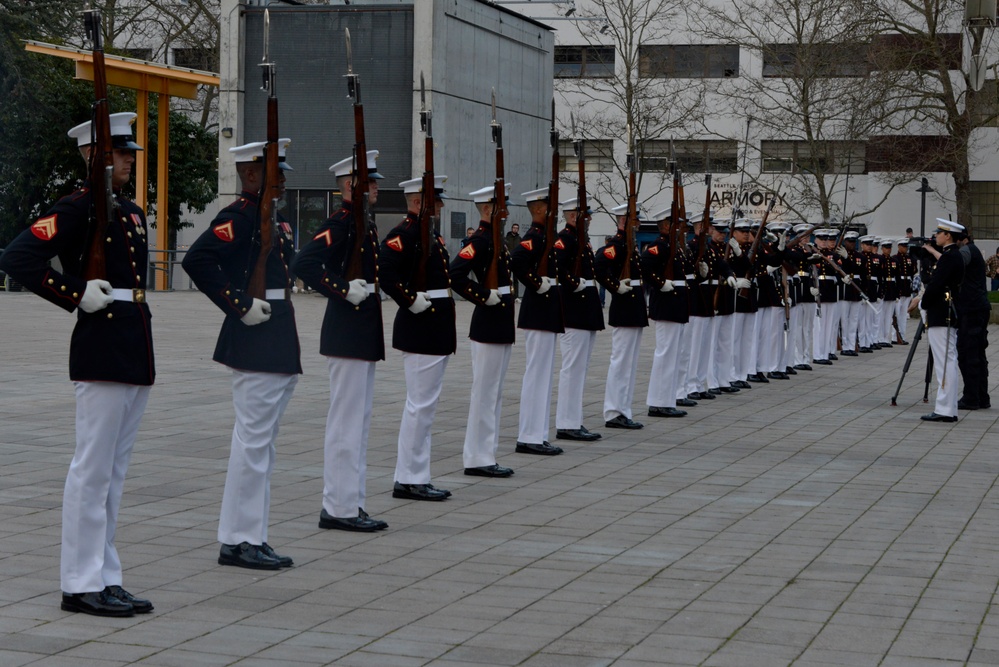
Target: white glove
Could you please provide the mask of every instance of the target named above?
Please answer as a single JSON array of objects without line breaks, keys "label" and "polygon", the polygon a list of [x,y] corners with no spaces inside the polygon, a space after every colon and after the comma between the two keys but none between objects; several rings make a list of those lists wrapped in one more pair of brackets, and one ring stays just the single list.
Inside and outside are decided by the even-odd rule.
[{"label": "white glove", "polygon": [[746,278],[737,278],[736,281],[736,288],[741,289],[749,289],[752,284],[750,280]]},{"label": "white glove", "polygon": [[668,293],[674,291],[674,286],[672,281],[666,280],[663,285],[659,290],[664,293]]},{"label": "white glove", "polygon": [[809,290],[813,297],[818,297],[820,292],[819,288],[817,287],[810,287],[810,289]]},{"label": "white glove", "polygon": [[778,238],[779,238],[778,243],[778,250],[781,251],[785,250],[786,244],[788,231],[786,230],[780,234]]},{"label": "white glove", "polygon": [[552,282],[550,278],[546,276],[541,277],[541,284],[536,291],[537,294],[542,295],[549,291],[552,286]]},{"label": "white glove", "polygon": [[781,268],[780,266],[768,266],[767,268],[767,272],[772,274],[776,274]]},{"label": "white glove", "polygon": [[247,312],[241,318],[242,323],[248,326],[254,326],[265,322],[269,320],[271,316],[271,306],[267,301],[259,299],[253,298],[251,305]]},{"label": "white glove", "polygon": [[425,311],[431,307],[431,303],[429,296],[426,292],[417,292],[413,303],[407,309],[414,314],[419,314]]},{"label": "white glove", "polygon": [[699,274],[702,278],[706,278],[708,276],[709,270],[707,263],[703,262],[698,262],[698,270]]},{"label": "white glove", "polygon": [[726,284],[731,288],[735,288],[737,284],[736,278],[732,276],[730,276],[725,279]]},{"label": "white glove", "polygon": [[489,306],[494,306],[501,303],[501,298],[497,290],[491,289],[488,297],[484,305]]},{"label": "white glove", "polygon": [[730,246],[735,257],[740,257],[742,254],[742,250],[740,245],[738,241],[737,242],[734,238],[730,238],[728,242],[729,246]]},{"label": "white glove", "polygon": [[846,275],[842,277],[842,280],[844,284],[848,285],[852,283],[852,278],[850,275]]},{"label": "white glove", "polygon": [[808,257],[808,261],[812,263],[821,263],[823,260],[823,255],[820,253],[814,253]]},{"label": "white glove", "polygon": [[846,249],[841,246],[835,249],[836,254],[845,259],[848,257],[848,253]]},{"label": "white glove", "polygon": [[578,286],[574,289],[574,293],[577,293],[583,291],[586,287],[585,283],[584,283],[583,279],[580,279]]},{"label": "white glove", "polygon": [[92,313],[105,308],[111,304],[114,300],[111,295],[112,287],[110,283],[104,280],[96,279],[87,281],[85,290],[78,307],[87,313]]},{"label": "white glove", "polygon": [[623,295],[629,292],[633,289],[629,281],[621,281],[616,291],[618,294]]},{"label": "white glove", "polygon": [[367,282],[362,279],[355,279],[350,281],[349,282],[349,288],[345,297],[347,301],[356,306],[363,302],[369,296],[366,288]]}]

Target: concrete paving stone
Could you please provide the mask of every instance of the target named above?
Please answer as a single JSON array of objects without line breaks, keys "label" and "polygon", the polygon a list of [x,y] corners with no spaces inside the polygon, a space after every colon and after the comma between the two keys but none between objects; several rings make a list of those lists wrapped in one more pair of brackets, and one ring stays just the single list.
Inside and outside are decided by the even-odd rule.
[{"label": "concrete paving stone", "polygon": [[317,667],[323,665],[328,664],[328,658],[324,660],[294,660],[282,655],[276,656],[266,656],[245,658],[232,663],[232,667],[273,667],[277,662],[284,667]]},{"label": "concrete paving stone", "polygon": [[754,642],[737,639],[726,643],[723,647],[700,663],[706,667],[772,667],[776,665],[790,664],[801,651],[800,647],[768,642]]},{"label": "concrete paving stone", "polygon": [[134,663],[143,667],[223,667],[232,663],[234,659],[232,656],[216,653],[197,652],[178,649],[167,649]]},{"label": "concrete paving stone", "polygon": [[946,659],[962,655],[967,656],[974,646],[975,639],[974,634],[952,634],[941,631],[924,631],[910,630],[905,627],[887,653],[888,656]]},{"label": "concrete paving stone", "polygon": [[109,643],[101,641],[90,641],[62,652],[59,657],[78,658],[92,660],[105,660],[111,662],[119,662],[123,664],[132,664],[155,653],[160,650],[152,647],[128,645],[117,643]]},{"label": "concrete paving stone", "polygon": [[46,659],[46,654],[40,653],[32,653],[8,650],[4,648],[0,648],[0,663],[7,667],[20,667],[24,665]]},{"label": "concrete paving stone", "polygon": [[498,667],[520,665],[532,655],[534,651],[522,649],[514,646],[510,646],[498,648],[493,647],[460,645],[452,649],[440,658],[453,662],[475,665],[488,665]]}]

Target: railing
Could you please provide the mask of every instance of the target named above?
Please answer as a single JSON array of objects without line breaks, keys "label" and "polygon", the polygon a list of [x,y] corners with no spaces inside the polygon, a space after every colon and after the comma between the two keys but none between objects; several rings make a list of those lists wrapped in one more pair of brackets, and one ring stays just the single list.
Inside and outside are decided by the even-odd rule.
[{"label": "railing", "polygon": [[[148,290],[165,291],[174,291],[174,277],[176,273],[176,267],[181,264],[183,255],[188,250],[163,250],[151,248],[148,250],[149,256],[148,265],[147,286]],[[194,289],[193,281],[188,276],[186,289],[190,290]]]}]

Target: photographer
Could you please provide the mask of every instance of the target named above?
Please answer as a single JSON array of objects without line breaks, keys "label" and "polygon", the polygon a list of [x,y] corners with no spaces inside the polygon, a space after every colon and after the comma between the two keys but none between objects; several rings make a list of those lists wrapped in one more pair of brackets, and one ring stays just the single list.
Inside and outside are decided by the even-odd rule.
[{"label": "photographer", "polygon": [[986,264],[983,256],[969,234],[957,242],[964,263],[964,277],[955,301],[958,315],[958,362],[964,382],[964,393],[958,403],[958,409],[974,410],[992,407],[988,391],[988,363],[985,351],[988,345],[987,330],[991,310],[986,291]]},{"label": "photographer", "polygon": [[964,274],[964,262],[956,242],[964,237],[965,228],[958,223],[938,218],[938,226],[934,235],[935,246],[943,249],[939,252],[934,248],[926,246],[922,249],[935,256],[937,261],[927,282],[922,301],[938,387],[934,411],[920,418],[925,421],[942,422],[956,422],[958,405],[957,376],[958,372],[957,353],[957,315],[954,309],[954,300],[958,293]]}]

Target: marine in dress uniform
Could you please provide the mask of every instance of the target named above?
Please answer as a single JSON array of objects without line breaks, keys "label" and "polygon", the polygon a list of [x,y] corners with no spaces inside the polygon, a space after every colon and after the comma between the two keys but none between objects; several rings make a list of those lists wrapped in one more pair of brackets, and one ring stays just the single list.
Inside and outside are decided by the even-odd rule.
[{"label": "marine in dress uniform", "polygon": [[880,241],[880,250],[881,254],[878,258],[881,264],[881,271],[882,279],[881,283],[882,303],[881,319],[879,341],[883,347],[892,347],[891,341],[895,339],[893,332],[893,317],[895,313],[895,308],[899,295],[891,251],[893,243],[893,239],[883,238]]},{"label": "marine in dress uniform", "polygon": [[588,238],[581,245],[577,219],[580,214],[577,198],[560,202],[566,222],[554,247],[563,306],[565,331],[559,338],[562,361],[559,377],[556,416],[556,438],[580,441],[595,441],[602,435],[590,431],[583,426],[582,403],[586,375],[597,331],[604,329],[603,312],[597,288],[594,283],[593,254]]},{"label": "marine in dress uniform", "polygon": [[[473,375],[468,419],[463,450],[464,473],[471,476],[510,477],[514,470],[496,463],[502,405],[502,388],[515,339],[514,312],[514,299],[511,289],[510,258],[503,242],[494,247],[491,218],[496,202],[495,186],[487,186],[469,194],[480,213],[480,224],[470,241],[452,261],[449,272],[451,281],[456,291],[475,305],[470,325],[472,368]],[[497,288],[489,289],[483,285],[495,253],[497,253]],[[508,196],[511,185],[506,183],[507,192],[499,196]]]},{"label": "marine in dress uniform", "polygon": [[[845,356],[858,356],[859,336],[860,323],[864,308],[862,304],[860,293],[857,289],[840,281],[838,285],[838,296],[840,304],[840,325],[841,354]],[[844,238],[841,248],[844,252],[838,252],[844,271],[851,275],[853,281],[859,281],[861,276],[858,272],[861,258],[856,249],[856,243],[859,236],[858,232],[852,230],[844,232]]]},{"label": "marine in dress uniform", "polygon": [[[786,251],[787,260],[798,280],[798,294],[795,307],[799,312],[798,326],[792,328],[795,336],[794,353],[792,359],[793,370],[813,370],[810,364],[814,342],[815,321],[818,316],[816,298],[819,291],[813,279],[814,260],[810,260],[810,246],[806,241],[793,248]],[[794,234],[800,234],[811,230],[814,226],[807,223],[800,223],[793,228]]]},{"label": "marine in dress uniform", "polygon": [[[295,258],[292,269],[302,281],[328,299],[320,336],[320,353],[327,358],[330,387],[330,400],[324,442],[324,487],[319,528],[364,532],[371,532],[388,527],[384,521],[371,518],[364,510],[366,494],[366,454],[372,410],[375,363],[385,358],[380,296],[377,287],[378,236],[376,227],[367,218],[363,237],[359,241],[354,219],[356,207],[375,206],[378,192],[377,150],[369,150],[366,156],[369,180],[365,203],[352,200],[356,165],[353,155],[330,166],[343,197],[340,209],[324,222]],[[359,276],[347,275],[357,249],[361,252]]]},{"label": "marine in dress uniform", "polygon": [[[271,477],[276,453],[275,444],[281,419],[302,371],[293,305],[288,297],[291,282],[288,268],[295,251],[276,228],[270,254],[266,257],[265,299],[252,298],[245,292],[261,249],[258,203],[264,177],[264,141],[231,148],[242,189],[240,197],[221,211],[187,252],[182,266],[197,286],[225,315],[212,359],[231,368],[235,421],[219,523],[220,564],[257,569],[276,569],[293,565],[291,558],[278,555],[267,543]],[[284,179],[283,170],[289,168],[283,157],[290,139],[279,140],[282,170],[280,178],[282,194]]]},{"label": "marine in dress uniform", "polygon": [[648,317],[653,321],[656,341],[646,402],[649,416],[670,418],[687,416],[687,412],[676,407],[678,382],[682,379],[679,364],[683,330],[689,319],[689,304],[690,292],[686,278],[687,262],[685,244],[679,244],[675,234],[671,237],[669,233],[670,221],[666,216],[670,208],[652,215],[653,220],[659,222],[661,232],[658,238],[647,246],[641,256],[643,282],[649,289]]},{"label": "marine in dress uniform", "polygon": [[[678,405],[686,407],[696,406],[699,399],[712,400],[716,397],[707,391],[707,369],[714,343],[711,337],[710,320],[714,317],[716,305],[715,301],[716,285],[712,285],[709,276],[715,253],[711,247],[711,229],[712,217],[705,220],[695,220],[694,227],[695,237],[688,242],[688,256],[692,258],[693,270],[693,280],[687,279],[691,292],[689,320],[682,335],[683,342],[680,364],[685,356],[687,363],[682,400],[678,398]],[[697,262],[697,251],[698,237],[706,233],[704,256]]]},{"label": "marine in dress uniform", "polygon": [[[757,358],[759,345],[758,290],[755,274],[751,269],[748,258],[748,252],[752,244],[751,235],[752,222],[745,218],[739,218],[732,225],[732,240],[740,246],[737,256],[733,247],[733,262],[735,271],[744,277],[737,278],[737,292],[736,311],[734,315],[735,325],[735,345],[733,362],[736,378],[732,385],[739,388],[752,388],[748,380],[752,378],[755,382],[762,382],[766,380],[757,376]],[[748,273],[752,278],[747,278]]]},{"label": "marine in dress uniform", "polygon": [[837,233],[833,228],[817,229],[814,234],[818,253],[813,254],[812,259],[817,260],[818,300],[822,315],[815,320],[813,355],[813,363],[820,365],[831,365],[834,360],[830,358],[834,353],[837,327],[840,317],[838,298],[838,273],[830,266],[829,261],[835,262],[843,259],[834,250]]},{"label": "marine in dress uniform", "polygon": [[[627,248],[628,204],[611,208],[611,213],[617,216],[617,232],[604,247],[600,248],[594,255],[594,271],[596,279],[612,296],[607,320],[612,329],[612,349],[605,390],[603,413],[606,428],[639,429],[644,425],[632,419],[632,406],[641,340],[644,328],[648,326],[647,308],[641,280],[641,259],[638,248]],[[625,278],[625,266],[629,277]]]},{"label": "marine in dress uniform", "polygon": [[892,258],[899,295],[895,308],[895,317],[898,324],[899,345],[908,345],[906,326],[909,315],[909,306],[913,297],[912,281],[917,269],[916,263],[908,253],[909,239],[903,238],[897,242],[897,254]]},{"label": "marine in dress uniform", "polygon": [[937,218],[938,225],[934,235],[934,243],[942,250],[927,284],[920,304],[925,311],[927,329],[938,387],[934,411],[920,418],[925,421],[944,422],[957,422],[957,415],[960,377],[957,354],[957,315],[954,304],[964,275],[965,266],[958,247],[957,241],[964,237],[965,227],[955,222]]},{"label": "marine in dress uniform", "polygon": [[859,335],[860,352],[871,351],[880,349],[880,329],[881,308],[879,303],[881,278],[880,273],[880,261],[875,252],[876,244],[874,236],[869,235],[860,238],[861,248],[857,273],[860,277],[860,286],[867,298],[869,306],[861,311]]},{"label": "marine in dress uniform", "polygon": [[[135,113],[110,114],[113,154],[114,219],[104,232],[105,275],[91,280],[84,279],[92,229],[90,224],[92,196],[89,182],[62,199],[11,242],[3,254],[0,268],[28,289],[69,312],[77,311],[77,321],[70,340],[69,369],[76,393],[76,448],[65,483],[62,514],[61,582],[63,610],[103,616],[125,616],[153,611],[151,602],[133,596],[122,588],[122,569],[114,539],[125,474],[155,374],[149,310],[144,295],[147,260],[147,230],[144,212],[121,195],[120,188],[128,182],[138,146],[132,140],[131,126]],[[86,160],[91,151],[91,122],[69,130]],[[62,272],[48,266],[49,259],[59,256]]]},{"label": "marine in dress uniform", "polygon": [[708,243],[708,252],[710,252],[709,272],[707,281],[717,292],[715,299],[717,307],[714,317],[710,319],[710,334],[707,338],[711,345],[706,366],[707,391],[701,390],[701,399],[708,395],[719,395],[725,393],[736,393],[740,389],[730,384],[735,380],[734,373],[735,320],[736,294],[737,279],[726,256],[726,245],[729,249],[731,255],[735,257],[737,243],[732,239],[725,240],[729,230],[729,221],[714,220],[711,225],[711,238]]},{"label": "marine in dress uniform", "polygon": [[[758,307],[757,316],[760,322],[759,333],[760,348],[757,357],[757,375],[772,379],[788,380],[789,378],[780,365],[784,342],[784,324],[785,316],[783,296],[780,289],[780,269],[782,262],[783,245],[786,241],[786,234],[790,226],[786,223],[776,221],[767,225],[765,240],[760,245],[754,268],[758,287]],[[781,234],[780,238],[774,234]]]},{"label": "marine in dress uniform", "polygon": [[[385,236],[378,256],[379,276],[381,287],[399,306],[394,322],[392,346],[402,352],[407,394],[399,431],[397,461],[394,476],[393,497],[413,500],[442,501],[451,495],[450,491],[435,488],[431,483],[431,431],[449,358],[456,350],[455,304],[451,294],[448,273],[449,256],[443,239],[430,227],[428,249],[423,248],[420,212],[424,202],[423,178],[416,178],[399,184],[406,198],[408,213],[404,220]],[[435,179],[433,218],[438,218],[443,207],[443,189],[447,176],[437,175]]]},{"label": "marine in dress uniform", "polygon": [[554,248],[544,257],[547,244],[545,223],[549,206],[557,206],[557,202],[548,202],[549,188],[544,188],[523,193],[532,219],[531,226],[511,252],[511,269],[515,279],[526,286],[520,307],[518,326],[524,333],[526,361],[520,399],[519,428],[515,449],[519,453],[542,455],[558,455],[563,451],[560,447],[554,446],[547,440],[550,429],[556,337],[564,331],[561,296],[557,280],[558,274]]}]

